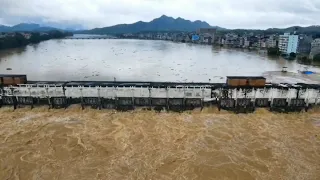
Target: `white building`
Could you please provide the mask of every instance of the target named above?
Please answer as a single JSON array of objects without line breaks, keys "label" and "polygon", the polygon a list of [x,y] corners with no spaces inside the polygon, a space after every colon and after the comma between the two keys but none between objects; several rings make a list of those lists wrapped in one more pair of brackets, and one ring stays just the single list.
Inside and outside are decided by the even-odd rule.
[{"label": "white building", "polygon": [[279,38],[279,42],[278,46],[280,51],[285,54],[289,54],[293,52],[293,53],[297,53],[298,46],[299,40],[299,36],[297,35],[291,35],[288,33],[284,33],[284,35],[280,35]]},{"label": "white building", "polygon": [[239,46],[242,47],[244,46],[244,39],[245,38],[241,37],[239,39]]},{"label": "white building", "polygon": [[311,51],[309,57],[311,59],[313,59],[315,55],[320,54],[320,38],[316,38],[318,39],[313,40],[311,44]]},{"label": "white building", "polygon": [[279,41],[278,46],[279,50],[283,53],[286,53],[288,45],[288,40],[289,36],[286,32],[284,35],[280,35],[279,37]]},{"label": "white building", "polygon": [[211,38],[214,39],[215,38],[216,30],[217,32],[216,28],[201,28],[197,30],[197,34],[200,34],[198,35],[203,34],[210,34]]},{"label": "white building", "polygon": [[267,47],[270,48],[277,47],[277,37],[275,35],[271,35],[267,40],[266,44],[267,42]]},{"label": "white building", "polygon": [[26,39],[30,39],[31,37],[31,33],[21,33],[24,37]]},{"label": "white building", "polygon": [[267,43],[265,41],[261,41],[260,44],[260,48],[266,48],[267,47]]},{"label": "white building", "polygon": [[299,36],[297,35],[289,35],[288,44],[287,50],[287,54],[289,54],[293,52],[293,53],[297,53],[299,41]]},{"label": "white building", "polygon": [[246,36],[244,39],[244,47],[249,47],[250,46],[250,42],[248,38]]}]

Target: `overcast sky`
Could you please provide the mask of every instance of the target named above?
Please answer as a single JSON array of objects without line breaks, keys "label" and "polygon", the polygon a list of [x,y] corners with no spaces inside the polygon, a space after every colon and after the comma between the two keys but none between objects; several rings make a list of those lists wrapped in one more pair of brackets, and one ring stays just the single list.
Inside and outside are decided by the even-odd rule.
[{"label": "overcast sky", "polygon": [[31,22],[45,24],[59,25],[63,24],[74,27],[80,27],[89,28],[109,26],[122,23],[132,23],[138,21],[149,21],[164,14],[175,18],[180,17],[191,20],[200,20],[208,22],[211,25],[215,25],[227,28],[244,28],[251,29],[255,28],[264,29],[271,27],[286,27],[294,25],[299,25],[303,26],[320,24],[320,0],[0,0],[0,24],[8,25],[12,25],[23,22]]}]

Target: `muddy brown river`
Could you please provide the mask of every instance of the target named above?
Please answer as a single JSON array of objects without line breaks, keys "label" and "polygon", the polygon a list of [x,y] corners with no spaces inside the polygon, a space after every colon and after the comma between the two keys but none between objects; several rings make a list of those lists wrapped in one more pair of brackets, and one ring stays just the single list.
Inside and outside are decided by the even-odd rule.
[{"label": "muddy brown river", "polygon": [[13,110],[8,108],[0,108],[0,179],[65,179],[69,180],[108,179],[112,180],[121,179],[170,179],[175,180],[184,179],[225,180],[229,179],[248,180],[252,179],[273,180],[277,179],[294,180],[315,180],[320,179],[320,110],[313,110],[307,113],[279,114],[269,112],[265,109],[261,109],[252,114],[235,114],[227,112],[219,112],[212,108],[205,109],[201,112],[196,111],[180,113],[143,111],[124,112],[120,113],[115,111],[87,109],[83,111],[78,107],[73,107],[66,110],[49,110],[42,108]]}]

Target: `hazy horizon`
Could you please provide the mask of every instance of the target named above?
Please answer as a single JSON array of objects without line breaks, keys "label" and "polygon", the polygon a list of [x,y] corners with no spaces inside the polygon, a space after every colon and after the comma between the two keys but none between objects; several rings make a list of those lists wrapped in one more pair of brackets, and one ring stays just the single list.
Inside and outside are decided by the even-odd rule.
[{"label": "hazy horizon", "polygon": [[218,26],[230,29],[256,29],[279,28],[294,26],[304,26],[317,25],[320,14],[320,1],[312,0],[268,0],[264,1],[246,0],[242,1],[230,0],[221,1],[215,0],[200,0],[196,1],[188,0],[177,0],[173,1],[167,0],[138,0],[134,1],[126,0],[109,0],[105,1],[101,0],[94,0],[90,1],[84,0],[53,0],[49,2],[45,1],[31,0],[20,1],[16,0],[0,0],[2,10],[0,13],[0,24],[10,26],[21,23],[36,23],[45,26],[51,26],[63,28],[90,29],[98,27],[105,27],[120,24],[130,24],[139,21],[143,21],[148,22],[164,14],[171,17],[176,18],[180,17],[192,21],[198,20],[205,21],[213,26]]},{"label": "hazy horizon", "polygon": [[[12,27],[16,25],[23,24],[37,24],[41,26],[39,27],[47,27],[49,26],[57,28],[66,29],[84,30],[90,30],[96,28],[103,28],[103,27],[85,28],[84,28],[80,26],[73,26],[71,27],[65,26],[62,24],[43,24],[35,22],[19,22],[21,23],[10,25],[4,25],[7,26]],[[276,27],[260,28],[251,29],[253,28],[226,28],[228,29],[232,30],[239,29],[256,30],[266,30],[272,28],[280,28],[278,29],[284,28],[288,28],[293,26],[306,27],[315,26],[319,26],[320,28],[320,25],[316,24],[311,24],[313,25],[303,25],[301,26],[297,25],[293,25],[285,27]],[[132,24],[136,23],[136,22],[141,22],[141,21],[137,21],[132,23],[121,23],[109,26],[105,26],[105,27],[109,27],[122,24]],[[180,18],[187,20],[189,20],[182,17],[178,17],[176,18],[171,16],[165,15],[166,16],[171,17],[175,19]],[[196,20],[191,22],[200,21],[208,23],[208,22],[201,20]],[[146,22],[147,23],[153,21],[151,20],[152,21],[142,21],[142,22]],[[208,24],[211,25],[209,26],[216,27],[215,25]],[[161,17],[156,17],[152,20],[156,19]],[[217,26],[224,29],[225,27]],[[0,25],[2,25],[1,23]]]}]

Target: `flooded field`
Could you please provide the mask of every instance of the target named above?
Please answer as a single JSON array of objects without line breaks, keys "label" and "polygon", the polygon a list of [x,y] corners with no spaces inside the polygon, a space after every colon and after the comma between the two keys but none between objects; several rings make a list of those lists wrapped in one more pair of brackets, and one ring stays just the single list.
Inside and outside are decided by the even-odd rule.
[{"label": "flooded field", "polygon": [[271,113],[263,108],[252,114],[235,114],[227,112],[219,112],[214,109],[205,109],[201,112],[196,111],[180,113],[159,113],[148,111],[119,112],[103,110],[102,111],[87,109],[83,111],[78,106],[65,110],[48,110],[44,108],[14,110],[6,108],[0,109],[0,179],[66,179],[70,180],[99,179],[170,179],[174,180],[183,179],[215,179],[219,180],[230,179],[261,179],[316,180],[320,178],[320,110],[316,110],[306,113],[281,114]]}]

